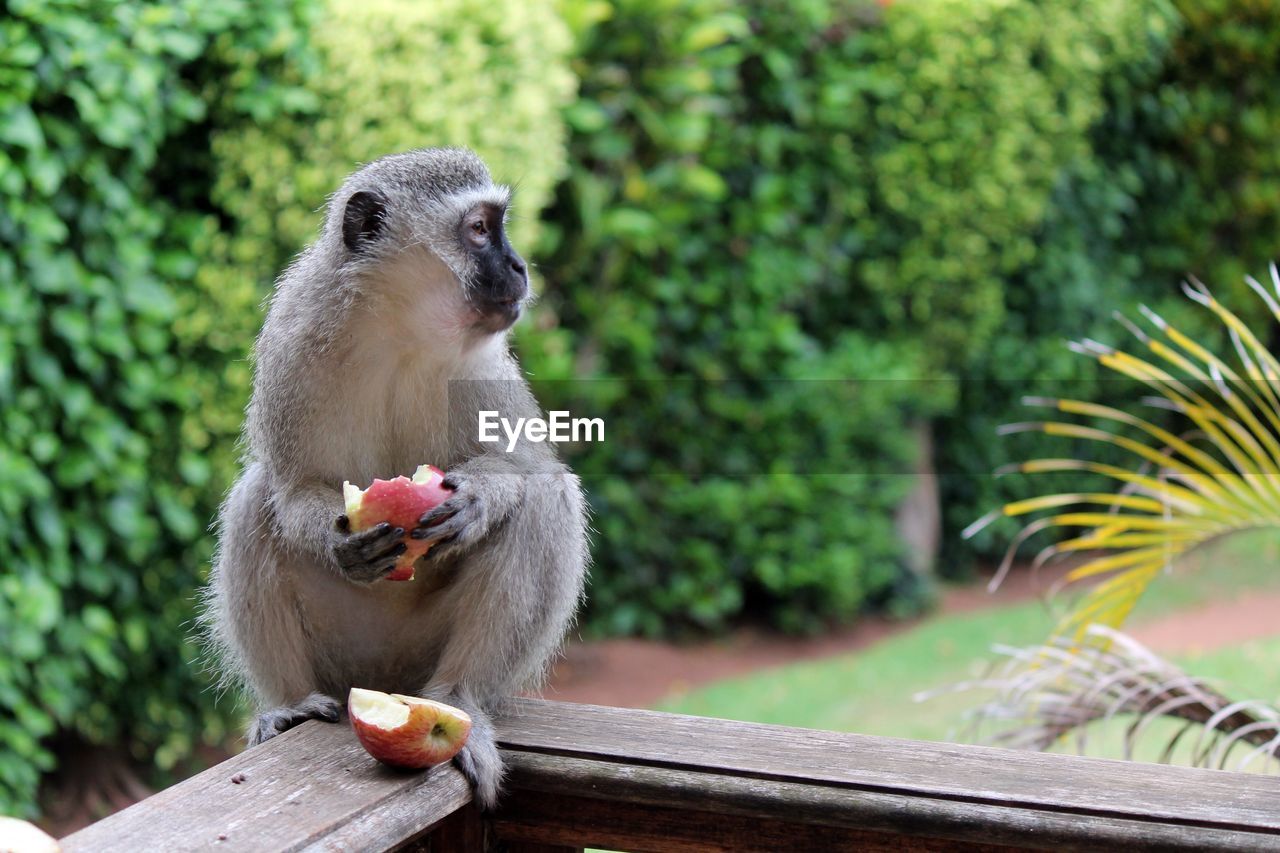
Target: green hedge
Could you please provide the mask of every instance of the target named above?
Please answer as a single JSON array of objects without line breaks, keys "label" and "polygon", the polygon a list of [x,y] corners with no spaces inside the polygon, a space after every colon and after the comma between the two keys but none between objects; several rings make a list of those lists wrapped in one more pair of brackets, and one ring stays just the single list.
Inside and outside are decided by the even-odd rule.
[{"label": "green hedge", "polygon": [[[1241,280],[1245,274],[1259,275],[1280,253],[1280,100],[1280,7],[1273,3],[1224,0],[1174,0],[1177,31],[1158,76],[1131,96],[1135,102],[1128,106],[1136,133],[1129,156],[1142,181],[1131,239],[1142,247],[1143,279],[1168,283],[1192,273],[1212,285],[1220,295],[1235,294],[1232,303],[1244,307],[1258,304]],[[1122,157],[1123,135],[1109,140],[1109,156]]]},{"label": "green hedge", "polygon": [[571,37],[550,0],[478,4],[449,0],[407,4],[396,0],[329,0],[305,35],[317,54],[315,66],[295,66],[284,79],[305,94],[292,100],[293,111],[213,136],[216,182],[211,195],[232,226],[209,234],[202,246],[195,298],[200,306],[191,329],[201,342],[203,404],[186,422],[192,444],[209,449],[217,481],[225,487],[236,472],[234,438],[239,432],[251,374],[246,352],[262,318],[260,304],[282,268],[318,231],[321,205],[346,175],[362,163],[391,152],[443,144],[471,146],[485,158],[497,179],[515,183],[517,209],[511,233],[526,254],[533,254],[539,238],[537,216],[565,168],[565,128],[561,112],[574,95],[575,81],[566,64]]},{"label": "green hedge", "polygon": [[[1106,75],[1150,51],[1146,17],[1137,8],[1103,2],[1008,3],[937,0],[889,5],[811,0],[801,3],[618,0],[589,7],[595,16],[578,22],[583,97],[570,113],[574,170],[549,218],[561,227],[561,247],[547,266],[551,335],[525,336],[535,375],[697,378],[693,386],[637,387],[613,411],[635,439],[579,451],[601,527],[587,620],[594,630],[656,634],[689,627],[715,630],[742,618],[763,618],[788,630],[812,630],[885,605],[916,606],[921,586],[903,568],[891,519],[911,468],[910,424],[950,410],[956,399],[945,383],[981,360],[1006,327],[1007,280],[1032,262],[1060,175],[1089,149],[1089,129],[1103,114]],[[803,377],[880,377],[852,403],[770,380]],[[738,457],[750,458],[768,477],[734,469]]]},{"label": "green hedge", "polygon": [[1002,554],[1017,526],[1011,522],[992,526],[971,544],[959,541],[958,532],[969,522],[1006,501],[1059,488],[1075,490],[1090,487],[1086,477],[992,479],[990,472],[1005,462],[1041,455],[1096,454],[1099,448],[1031,434],[996,440],[997,424],[1036,418],[1036,412],[1018,404],[1022,395],[1068,396],[1116,402],[1132,399],[1133,384],[1101,376],[1093,361],[1069,353],[1064,341],[1088,337],[1117,343],[1131,338],[1110,316],[1114,310],[1136,317],[1139,303],[1148,305],[1213,346],[1224,346],[1219,325],[1179,294],[1178,285],[1189,273],[1200,277],[1222,299],[1265,328],[1270,322],[1257,298],[1245,294],[1244,274],[1265,277],[1266,264],[1280,254],[1280,152],[1273,142],[1280,131],[1280,7],[1268,3],[1178,2],[1141,5],[1147,39],[1133,44],[1144,49],[1106,74],[1105,108],[1090,130],[1088,151],[1075,159],[1058,180],[1048,217],[1034,236],[1038,247],[1032,261],[1010,278],[1005,299],[1009,322],[972,369],[972,380],[963,384],[959,407],[939,424],[949,555],[943,567],[960,574],[976,555],[990,558]]},{"label": "green hedge", "polygon": [[1031,4],[986,0],[933,0],[889,5],[879,26],[853,32],[848,3],[830,4],[818,30],[794,48],[818,43],[812,75],[796,75],[791,88],[813,85],[813,125],[806,156],[822,163],[826,179],[841,189],[839,215],[829,231],[851,262],[829,297],[816,303],[815,323],[834,328],[856,326],[883,335],[927,342],[931,371],[963,374],[1005,327],[1008,279],[1035,257],[1037,234],[1050,210],[1051,194],[1066,166],[1088,151],[1088,130],[1103,112],[1102,88],[1108,72],[1146,54],[1145,16],[1131,4],[1069,0]]},{"label": "green hedge", "polygon": [[[193,273],[192,236],[200,217],[183,207],[174,186],[156,179],[184,157],[193,182],[202,181],[200,150],[170,148],[182,132],[220,111],[226,118],[237,110],[226,98],[273,90],[261,75],[292,40],[299,10],[293,2],[11,2],[0,28],[0,398],[5,428],[0,438],[0,752],[0,813],[31,813],[39,773],[54,765],[46,738],[59,729],[95,744],[124,745],[136,760],[163,768],[172,766],[203,738],[216,738],[225,730],[203,692],[187,625],[216,495],[209,495],[207,467],[181,438],[182,413],[197,403],[183,378],[173,326],[180,312],[178,293]],[[231,82],[215,103],[198,80],[225,75]],[[271,44],[274,51],[231,50],[241,44]]]}]

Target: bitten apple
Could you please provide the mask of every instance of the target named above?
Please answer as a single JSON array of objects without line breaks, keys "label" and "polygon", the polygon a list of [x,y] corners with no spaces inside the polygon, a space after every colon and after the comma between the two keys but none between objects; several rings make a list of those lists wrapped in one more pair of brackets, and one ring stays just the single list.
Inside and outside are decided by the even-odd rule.
[{"label": "bitten apple", "polygon": [[0,853],[59,853],[60,845],[56,840],[31,823],[12,817],[0,816]]},{"label": "bitten apple", "polygon": [[344,482],[343,489],[347,515],[352,531],[365,530],[383,522],[387,522],[406,531],[403,541],[407,550],[398,558],[392,571],[385,576],[386,580],[413,580],[415,561],[430,549],[433,542],[411,538],[408,534],[417,524],[423,514],[441,504],[451,496],[453,491],[443,486],[444,476],[442,470],[430,465],[420,465],[411,478],[402,476],[389,480],[375,479],[367,489],[362,490],[348,482]]},{"label": "bitten apple", "polygon": [[352,726],[363,747],[376,759],[389,765],[408,768],[423,768],[448,761],[462,749],[466,742],[472,727],[471,717],[460,709],[428,699],[352,687],[349,693],[348,710]]}]

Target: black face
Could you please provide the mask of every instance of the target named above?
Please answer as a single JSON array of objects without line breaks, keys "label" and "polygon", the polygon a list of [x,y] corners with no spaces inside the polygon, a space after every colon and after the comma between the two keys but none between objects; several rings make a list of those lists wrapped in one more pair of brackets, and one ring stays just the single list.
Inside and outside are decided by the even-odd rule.
[{"label": "black face", "polygon": [[491,331],[501,331],[511,326],[519,316],[523,302],[528,293],[529,285],[526,265],[509,243],[505,234],[502,208],[489,204],[482,204],[473,209],[464,217],[460,226],[460,240],[470,254],[477,272],[469,292],[469,299],[480,316],[479,325]]}]

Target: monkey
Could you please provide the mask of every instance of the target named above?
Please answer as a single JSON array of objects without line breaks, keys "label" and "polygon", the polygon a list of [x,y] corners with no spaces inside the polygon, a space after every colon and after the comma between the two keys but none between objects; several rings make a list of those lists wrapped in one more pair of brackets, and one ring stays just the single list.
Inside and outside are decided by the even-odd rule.
[{"label": "monkey", "polygon": [[[252,747],[308,719],[339,720],[351,686],[418,695],[459,707],[473,718],[472,734],[453,762],[468,778],[482,807],[494,807],[504,773],[491,721],[506,696],[540,684],[573,619],[584,588],[588,559],[587,510],[580,483],[549,443],[522,442],[515,450],[478,440],[477,411],[491,409],[515,417],[539,416],[540,410],[506,338],[530,298],[528,269],[505,235],[511,190],[494,182],[481,158],[464,148],[426,148],[383,157],[353,172],[329,199],[319,236],[279,277],[254,349],[254,381],[244,429],[243,471],[223,502],[216,524],[218,543],[201,614],[209,647],[228,679],[246,684],[256,704],[246,739]],[[451,496],[408,531],[385,523],[356,533],[343,513],[342,482],[361,484],[412,472],[422,462],[442,467]],[[404,549],[404,535],[433,542],[413,582],[382,581]]]}]

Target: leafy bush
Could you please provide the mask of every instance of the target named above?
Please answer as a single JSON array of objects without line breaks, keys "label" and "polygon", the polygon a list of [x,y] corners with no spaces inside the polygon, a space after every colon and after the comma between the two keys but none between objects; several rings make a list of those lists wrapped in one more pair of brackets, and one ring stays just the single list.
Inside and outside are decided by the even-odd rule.
[{"label": "leafy bush", "polygon": [[154,179],[181,155],[199,180],[199,150],[168,148],[183,128],[208,119],[211,108],[232,115],[234,103],[214,104],[198,82],[203,76],[228,76],[227,97],[272,90],[261,74],[275,54],[231,48],[236,44],[288,46],[300,11],[294,2],[9,2],[0,30],[0,399],[5,425],[0,447],[0,695],[0,813],[31,812],[39,772],[54,764],[45,738],[60,728],[95,743],[127,744],[136,759],[170,767],[201,737],[215,738],[225,729],[202,695],[185,626],[213,504],[202,459],[181,441],[182,414],[198,402],[184,382],[172,327],[180,313],[177,292],[193,272],[193,219],[172,186]]},{"label": "leafy bush", "polygon": [[[1274,4],[1225,0],[1174,0],[1176,32],[1157,77],[1132,95],[1133,128],[1139,130],[1130,155],[1143,184],[1132,237],[1142,246],[1143,276],[1167,285],[1193,273],[1242,305],[1258,306],[1243,285],[1243,276],[1263,270],[1278,254],[1280,226],[1280,94],[1275,82],[1280,69],[1280,8]],[[1269,322],[1273,319],[1255,307],[1253,316]],[[1112,157],[1123,139],[1110,139]]]},{"label": "leafy bush", "polygon": [[[937,0],[890,6],[881,26],[854,35],[840,16],[845,4],[833,4],[819,34],[829,44],[814,53],[813,74],[797,73],[788,86],[793,90],[811,78],[816,84],[809,158],[822,162],[828,181],[842,188],[840,217],[831,227],[839,254],[851,258],[843,285],[816,303],[815,320],[826,328],[860,327],[897,337],[927,340],[933,371],[962,372],[982,354],[1007,321],[1008,279],[1035,256],[1037,234],[1050,210],[1052,192],[1066,166],[1088,151],[1088,130],[1103,112],[1102,88],[1108,71],[1144,55],[1146,16],[1124,4],[1061,2],[1032,4]],[[834,146],[838,154],[823,156],[822,148]]]},{"label": "leafy bush", "polygon": [[575,82],[566,62],[570,34],[548,0],[470,4],[455,0],[413,4],[391,0],[330,0],[306,33],[317,54],[315,66],[296,65],[283,81],[292,84],[288,111],[274,111],[274,118],[216,134],[212,144],[218,177],[211,197],[233,226],[207,234],[195,293],[200,305],[192,330],[205,346],[196,358],[203,366],[205,404],[188,419],[188,433],[197,446],[210,448],[217,483],[227,486],[235,471],[235,447],[252,372],[246,354],[262,317],[259,307],[275,276],[318,230],[321,206],[345,176],[361,163],[392,152],[433,145],[467,145],[486,159],[496,179],[514,182],[518,191],[512,239],[528,254],[538,238],[537,216],[565,168],[564,124],[560,112],[573,95]]},{"label": "leafy bush", "polygon": [[[581,451],[606,546],[597,551],[589,618],[597,629],[654,633],[689,625],[713,630],[742,615],[762,616],[785,628],[810,630],[896,599],[908,607],[920,589],[902,567],[892,517],[912,465],[908,426],[954,404],[944,380],[980,360],[1005,323],[1006,281],[1031,261],[1061,172],[1088,149],[1088,131],[1103,113],[1102,87],[1110,68],[1145,54],[1144,15],[1103,2],[1023,4],[950,0],[886,5],[815,0],[790,4],[671,0],[658,4],[620,0],[588,7],[600,18],[580,20],[582,99],[571,111],[575,170],[550,218],[562,227],[563,241],[548,268],[547,332],[526,339],[535,375],[678,377],[703,380],[691,387],[634,388],[612,423],[626,419],[628,438]],[[811,376],[887,378],[854,402],[769,380]],[[773,477],[745,475],[732,462],[749,458]]]},{"label": "leafy bush", "polygon": [[[1207,322],[1178,295],[1178,283],[1189,274],[1201,277],[1231,302],[1249,307],[1244,319],[1266,324],[1255,299],[1243,296],[1245,273],[1259,273],[1277,253],[1280,164],[1273,142],[1280,125],[1280,98],[1273,85],[1280,55],[1280,10],[1266,4],[1172,2],[1140,6],[1147,38],[1131,40],[1132,54],[1107,72],[1104,109],[1089,131],[1089,150],[1075,159],[1056,184],[1049,214],[1036,235],[1036,256],[1010,279],[1006,300],[1009,321],[972,369],[973,380],[962,384],[959,407],[939,425],[948,533],[943,540],[955,550],[943,567],[959,570],[973,554],[1001,554],[1015,528],[1008,523],[990,528],[969,544],[959,542],[958,531],[981,514],[1026,492],[1020,479],[994,480],[989,473],[1008,460],[1064,450],[1033,434],[993,441],[997,424],[1040,417],[1018,403],[1023,394],[1090,398],[1113,404],[1123,400],[1124,383],[1105,382],[1093,362],[1066,351],[1064,340],[1090,338],[1123,345],[1130,336],[1110,318],[1113,311],[1131,313],[1142,302],[1211,347],[1227,343],[1222,327]],[[1053,479],[1051,488],[1088,487],[1088,477]]]}]

